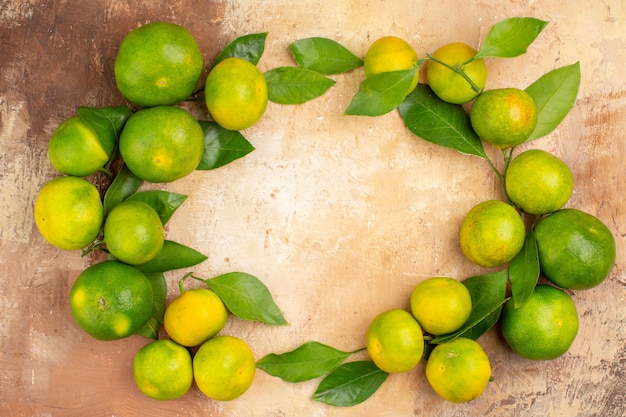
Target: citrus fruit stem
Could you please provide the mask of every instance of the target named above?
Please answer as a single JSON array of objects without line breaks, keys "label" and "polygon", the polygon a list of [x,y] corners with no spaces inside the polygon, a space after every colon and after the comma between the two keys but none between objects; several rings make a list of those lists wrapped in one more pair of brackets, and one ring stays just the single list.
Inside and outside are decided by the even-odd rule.
[{"label": "citrus fruit stem", "polygon": [[[444,66],[454,72],[458,74],[466,81],[467,81],[475,92],[480,93],[481,90],[471,78],[460,68],[456,66],[452,66],[436,58],[429,54],[427,54],[427,58],[439,64]],[[472,58],[467,62],[471,62]]]},{"label": "citrus fruit stem", "polygon": [[[81,251],[81,257],[83,257],[87,255],[93,251],[93,250],[100,249],[99,246],[105,242],[99,237],[98,237],[86,247]],[[102,250],[106,252],[105,250],[101,249]]]}]

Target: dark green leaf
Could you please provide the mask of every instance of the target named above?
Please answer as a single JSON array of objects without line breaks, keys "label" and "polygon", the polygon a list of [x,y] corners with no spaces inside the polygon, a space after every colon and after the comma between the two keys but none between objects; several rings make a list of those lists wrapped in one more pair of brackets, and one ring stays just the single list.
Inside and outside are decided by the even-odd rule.
[{"label": "dark green leaf", "polygon": [[269,374],[289,382],[301,382],[320,377],[330,372],[338,367],[353,352],[345,352],[317,342],[308,342],[292,351],[281,354],[269,354],[257,362],[257,367],[263,370]]},{"label": "dark green leaf", "polygon": [[167,284],[163,273],[154,273],[152,274],[148,274],[146,275],[152,285],[154,298],[154,307],[153,316],[157,319],[159,323],[162,323],[164,315],[166,298],[167,292]]},{"label": "dark green leaf", "polygon": [[157,256],[153,259],[143,264],[135,266],[146,274],[165,272],[176,269],[184,268],[197,265],[208,258],[194,249],[170,240],[165,240],[163,247]]},{"label": "dark green leaf", "polygon": [[418,67],[409,70],[395,71],[380,73],[366,78],[360,85],[359,91],[353,96],[352,100],[345,112],[346,115],[375,116],[381,116],[395,109],[405,99],[413,81]]},{"label": "dark green leaf", "polygon": [[78,115],[84,123],[88,125],[96,134],[108,156],[113,158],[114,152],[117,148],[117,141],[119,133],[128,119],[132,115],[132,111],[127,106],[113,107],[105,107],[97,108],[80,106],[77,110]]},{"label": "dark green leaf", "polygon": [[107,190],[104,197],[104,209],[105,217],[111,210],[111,209],[137,191],[143,182],[143,180],[134,175],[127,167],[126,165],[123,165]]},{"label": "dark green leaf", "polygon": [[215,59],[213,65],[214,66],[226,58],[235,57],[244,59],[256,65],[259,61],[264,51],[267,32],[264,33],[248,34],[235,39],[225,47]]},{"label": "dark green leaf", "polygon": [[187,195],[159,190],[149,190],[145,191],[137,192],[128,197],[125,201],[141,201],[146,203],[152,207],[158,214],[163,225],[165,225],[179,206],[186,200]]},{"label": "dark green leaf", "polygon": [[313,396],[315,400],[331,405],[338,406],[353,406],[361,403],[371,397],[387,378],[388,373],[379,369],[372,361],[356,361],[343,364],[322,380]]},{"label": "dark green leaf", "polygon": [[515,57],[524,54],[529,46],[536,38],[546,26],[548,22],[533,18],[525,17],[507,18],[506,19],[492,26],[485,38],[475,58],[499,57],[506,58]]},{"label": "dark green leaf", "polygon": [[533,292],[539,278],[540,270],[537,245],[534,233],[531,231],[527,233],[523,248],[509,264],[508,270],[511,286],[512,297],[515,308],[522,306]]},{"label": "dark green leaf", "polygon": [[226,129],[214,122],[204,121],[200,121],[204,134],[204,152],[200,163],[196,169],[199,170],[212,170],[223,166],[250,153],[255,149],[245,138],[240,132]]},{"label": "dark green leaf", "polygon": [[264,74],[268,87],[268,99],[274,103],[283,104],[301,104],[307,101],[317,98],[327,91],[336,82],[318,73],[307,69],[295,67],[279,67],[268,71]]},{"label": "dark green leaf", "polygon": [[574,64],[553,70],[545,74],[524,90],[534,99],[538,109],[538,120],[537,127],[528,140],[536,139],[546,135],[556,128],[573,107],[575,103],[580,83],[580,65],[578,62]]},{"label": "dark green leaf", "polygon": [[333,40],[320,37],[311,37],[293,42],[289,47],[293,54],[296,62],[299,66],[320,73],[329,75],[343,73],[359,67],[363,65],[363,61],[345,47]]},{"label": "dark green leaf", "polygon": [[508,278],[507,269],[488,274],[471,277],[462,281],[470,293],[472,301],[472,311],[467,321],[460,329],[453,333],[446,335],[437,336],[430,342],[436,344],[450,341],[458,337],[464,337],[476,340],[496,323],[499,317],[503,304],[506,300],[506,289]]},{"label": "dark green leaf", "polygon": [[466,154],[478,156],[482,158],[487,159],[481,140],[473,130],[469,117],[462,106],[445,102],[435,95],[426,84],[419,84],[416,88],[399,106],[399,112],[409,130],[419,137],[432,143],[453,149]]},{"label": "dark green leaf", "polygon": [[148,321],[142,326],[134,332],[134,334],[144,336],[156,340],[158,337],[159,328],[163,321],[167,289],[167,285],[163,274],[148,274],[147,277],[149,280],[152,287],[154,299],[153,306],[153,311]]},{"label": "dark green leaf", "polygon": [[275,303],[271,294],[266,286],[257,278],[249,274],[240,272],[232,272],[213,278],[204,280],[205,283],[219,296],[230,311],[237,317],[248,320],[257,320],[272,325],[283,325],[287,323],[279,309]]}]

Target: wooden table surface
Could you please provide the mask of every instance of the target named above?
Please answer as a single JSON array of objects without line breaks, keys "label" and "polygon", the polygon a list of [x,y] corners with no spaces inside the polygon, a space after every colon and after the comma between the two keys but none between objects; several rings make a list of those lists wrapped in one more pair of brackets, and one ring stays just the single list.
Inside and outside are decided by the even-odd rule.
[{"label": "wooden table surface", "polygon": [[[626,98],[626,3],[622,0],[592,1],[524,1],[328,0],[272,1],[236,0],[172,2],[68,0],[53,1],[7,0],[0,2],[0,328],[0,416],[432,416],[626,416],[626,239],[625,164]],[[287,45],[298,39],[313,36],[331,37],[362,57],[371,41],[388,34],[408,39],[421,57],[447,42],[460,41],[478,46],[492,24],[512,16],[532,16],[550,23],[523,57],[488,61],[488,88],[508,86],[523,88],[553,68],[580,62],[582,79],[575,107],[557,129],[548,136],[524,146],[552,151],[572,168],[576,189],[568,205],[598,216],[616,236],[618,259],[608,279],[595,289],[572,293],[580,316],[580,331],[570,351],[558,360],[538,362],[521,359],[509,350],[496,327],[479,339],[492,361],[493,379],[480,399],[459,406],[441,400],[426,383],[423,363],[409,373],[390,376],[372,398],[353,408],[330,407],[310,399],[319,380],[292,385],[258,370],[252,388],[236,401],[220,403],[207,399],[195,387],[178,401],[158,402],[143,396],[133,384],[131,369],[134,352],[148,340],[137,336],[111,343],[93,340],[75,325],[68,306],[68,292],[78,273],[95,259],[51,248],[40,236],[33,222],[33,203],[40,186],[56,175],[47,158],[47,144],[52,131],[79,106],[125,105],[114,84],[113,63],[119,42],[128,31],[151,20],[166,20],[185,25],[197,39],[208,64],[229,41],[244,34],[268,32],[266,48],[258,67],[264,70],[293,63]],[[250,272],[266,283],[290,325],[274,327],[231,319],[224,332],[242,337],[251,345],[257,359],[269,353],[285,352],[312,339],[345,350],[360,349],[369,320],[382,310],[407,307],[409,293],[418,282],[434,275],[463,279],[486,271],[467,262],[458,248],[457,229],[464,214],[477,202],[502,196],[496,179],[484,161],[427,143],[408,132],[397,112],[374,118],[342,115],[364,74],[361,69],[333,77],[337,82],[323,97],[299,106],[270,104],[261,122],[242,132],[257,149],[244,158],[216,171],[200,172],[160,188],[190,195],[167,226],[167,237],[206,253],[210,258],[192,270],[205,278],[232,271]],[[176,293],[175,284],[183,272],[167,273],[170,300]],[[198,118],[208,117],[200,104],[191,109]]]}]

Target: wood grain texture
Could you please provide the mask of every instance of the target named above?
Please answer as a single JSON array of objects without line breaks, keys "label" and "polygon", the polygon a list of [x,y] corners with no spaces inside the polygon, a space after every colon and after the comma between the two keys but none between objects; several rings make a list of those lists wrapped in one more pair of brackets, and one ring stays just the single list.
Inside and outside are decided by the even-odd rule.
[{"label": "wood grain texture", "polygon": [[[626,170],[626,81],[622,73],[626,57],[626,4],[620,0],[600,2],[459,1],[312,1],[196,0],[167,5],[145,0],[136,2],[63,0],[52,2],[19,0],[0,3],[0,294],[0,416],[342,416],[626,416],[626,203],[624,199]],[[47,159],[47,143],[53,130],[78,107],[125,104],[115,87],[113,64],[118,44],[129,30],[154,19],[182,23],[195,35],[208,63],[232,38],[249,33],[268,32],[265,52],[258,66],[263,70],[293,63],[287,47],[293,40],[313,36],[331,37],[361,56],[376,38],[394,34],[410,41],[421,57],[447,42],[461,41],[477,46],[491,25],[509,16],[532,16],[551,22],[524,57],[488,61],[488,88],[507,86],[524,88],[550,69],[580,61],[582,80],[576,106],[554,133],[524,146],[546,149],[562,158],[573,170],[576,190],[568,205],[596,215],[611,229],[617,242],[618,260],[607,281],[592,290],[572,293],[580,315],[580,332],[568,354],[554,361],[534,362],[521,359],[509,350],[496,328],[479,339],[492,361],[494,379],[480,399],[462,406],[444,402],[428,387],[422,364],[409,373],[390,376],[373,398],[354,408],[334,408],[310,400],[319,380],[289,385],[258,370],[251,390],[231,403],[211,402],[194,387],[181,399],[163,403],[145,398],[132,383],[132,356],[148,340],[136,337],[114,342],[98,342],[88,337],[73,322],[67,301],[69,290],[78,273],[96,259],[53,249],[40,237],[32,220],[32,207],[39,188],[56,174]],[[409,134],[396,112],[376,118],[342,116],[363,75],[362,69],[332,77],[338,82],[323,97],[298,107],[270,104],[260,124],[243,132],[257,149],[246,157],[216,171],[199,172],[161,188],[190,195],[167,226],[167,237],[210,255],[194,272],[204,278],[236,270],[254,274],[266,283],[290,325],[276,328],[232,319],[224,331],[249,341],[256,358],[290,350],[311,339],[350,351],[362,347],[367,323],[383,309],[407,307],[411,288],[429,276],[450,276],[459,279],[486,272],[465,260],[456,242],[458,226],[468,209],[482,200],[502,197],[498,184],[484,161],[432,145]],[[170,300],[184,271],[167,274]],[[184,105],[199,118],[208,117],[201,103]]]}]

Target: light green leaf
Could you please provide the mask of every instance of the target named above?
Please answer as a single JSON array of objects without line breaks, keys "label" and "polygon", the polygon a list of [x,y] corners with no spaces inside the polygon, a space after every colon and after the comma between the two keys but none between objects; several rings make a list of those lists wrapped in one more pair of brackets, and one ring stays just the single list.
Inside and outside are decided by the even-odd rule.
[{"label": "light green leaf", "polygon": [[561,122],[573,107],[575,103],[578,92],[581,77],[580,70],[580,65],[578,62],[571,65],[555,69],[545,74],[524,90],[534,99],[537,106],[538,112],[538,121],[537,126],[527,141],[542,137],[553,131]]},{"label": "light green leaf", "polygon": [[345,47],[333,40],[320,37],[311,37],[293,42],[289,47],[293,54],[296,62],[299,66],[323,74],[338,74],[346,72],[359,67],[363,65],[363,61]]},{"label": "light green leaf", "polygon": [[268,97],[270,101],[280,104],[300,104],[318,97],[325,93],[328,89],[334,85],[335,81],[325,77],[319,73],[304,68],[292,67],[279,67],[268,71],[264,74],[268,87]]}]

